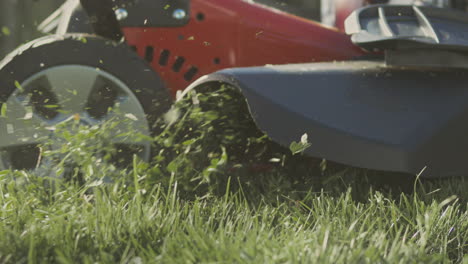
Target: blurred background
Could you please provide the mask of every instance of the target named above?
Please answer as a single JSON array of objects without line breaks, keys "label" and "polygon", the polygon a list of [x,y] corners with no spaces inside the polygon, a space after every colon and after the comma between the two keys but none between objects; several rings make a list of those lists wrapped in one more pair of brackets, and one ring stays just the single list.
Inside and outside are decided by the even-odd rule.
[{"label": "blurred background", "polygon": [[0,58],[2,58],[9,52],[16,48],[20,44],[31,40],[40,35],[40,34],[35,27],[64,2],[64,0],[0,0]]}]

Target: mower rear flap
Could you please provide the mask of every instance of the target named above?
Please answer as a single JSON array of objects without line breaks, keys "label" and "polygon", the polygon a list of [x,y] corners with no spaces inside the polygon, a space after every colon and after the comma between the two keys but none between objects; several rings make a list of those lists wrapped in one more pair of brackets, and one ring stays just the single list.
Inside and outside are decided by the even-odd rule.
[{"label": "mower rear flap", "polygon": [[228,69],[205,76],[193,83],[185,92],[213,82],[229,84],[241,90],[247,101],[252,116],[259,128],[275,141],[285,146],[289,146],[291,142],[300,140],[302,134],[307,133],[312,146],[304,152],[309,155],[352,166],[371,169],[419,174],[423,170],[422,177],[444,177],[468,174],[468,71],[459,69],[444,69],[386,66],[383,62],[365,61],[317,63]]}]

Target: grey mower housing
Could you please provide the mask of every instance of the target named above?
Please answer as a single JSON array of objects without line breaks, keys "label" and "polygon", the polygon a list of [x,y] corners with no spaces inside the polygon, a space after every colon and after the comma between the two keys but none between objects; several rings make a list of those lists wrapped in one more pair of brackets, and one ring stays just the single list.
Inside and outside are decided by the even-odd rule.
[{"label": "grey mower housing", "polygon": [[306,132],[312,145],[304,154],[354,166],[371,169],[419,174],[423,177],[444,177],[468,174],[468,18],[465,13],[442,9],[405,6],[372,6],[357,11],[347,20],[347,30],[355,44],[365,49],[379,52],[384,59],[368,60],[360,58],[352,61],[241,68],[224,70],[202,77],[187,89],[201,89],[208,83],[228,84],[240,89],[247,101],[253,118],[260,129],[275,141],[285,146],[299,139]]}]

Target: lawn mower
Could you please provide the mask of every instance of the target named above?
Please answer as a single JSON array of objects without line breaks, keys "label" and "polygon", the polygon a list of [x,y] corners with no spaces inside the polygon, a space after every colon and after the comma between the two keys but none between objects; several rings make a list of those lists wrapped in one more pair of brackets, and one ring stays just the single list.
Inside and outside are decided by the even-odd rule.
[{"label": "lawn mower", "polygon": [[[237,88],[244,96],[255,124],[274,141],[286,147],[306,133],[313,145],[304,154],[352,166],[380,170],[417,174],[424,170],[423,177],[444,177],[467,174],[468,170],[467,154],[468,144],[466,119],[468,114],[468,16],[462,11],[425,6],[371,5],[352,11],[345,8],[335,10],[341,16],[347,12],[346,31],[321,24],[320,1],[311,7],[316,21],[294,15],[255,1],[233,0],[150,0],[117,1],[70,0],[39,26],[44,32],[57,28],[56,33],[25,44],[9,55],[0,64],[0,168],[25,169],[34,170],[41,161],[41,142],[45,139],[54,140],[55,126],[76,122],[89,126],[98,125],[108,120],[131,120],[133,128],[143,135],[153,135],[159,132],[152,124],[171,108],[175,96],[182,98],[191,91],[226,84]],[[120,135],[129,127],[122,125],[116,127],[111,140],[127,152],[135,151],[143,160],[151,158],[151,143]]]}]

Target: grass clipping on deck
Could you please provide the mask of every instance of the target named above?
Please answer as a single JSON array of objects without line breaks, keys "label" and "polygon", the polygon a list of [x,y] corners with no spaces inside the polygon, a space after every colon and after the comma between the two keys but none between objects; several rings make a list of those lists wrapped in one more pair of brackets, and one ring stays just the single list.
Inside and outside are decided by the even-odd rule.
[{"label": "grass clipping on deck", "polygon": [[[18,171],[0,171],[0,263],[452,263],[468,263],[468,183],[465,177],[429,182],[401,182],[410,186],[411,191],[406,193],[371,182],[364,172],[346,168],[334,171],[320,163],[319,170],[311,169],[307,159],[299,155],[294,156],[272,143],[258,131],[239,130],[252,124],[246,119],[237,120],[229,114],[242,112],[230,108],[228,102],[240,103],[238,98],[220,89],[207,96],[202,95],[180,102],[174,122],[160,122],[161,132],[154,140],[155,158],[149,165],[134,157],[128,169],[121,169],[106,161],[112,155],[92,155],[110,147],[103,143],[86,142],[92,132],[95,139],[106,129],[89,129],[78,127],[76,133],[63,132],[68,143],[59,151],[70,154],[53,169],[60,171],[73,171],[70,177],[60,179]],[[274,164],[266,170],[254,167],[265,162]],[[327,177],[315,177],[329,173]],[[313,144],[313,135],[309,139]]]}]

